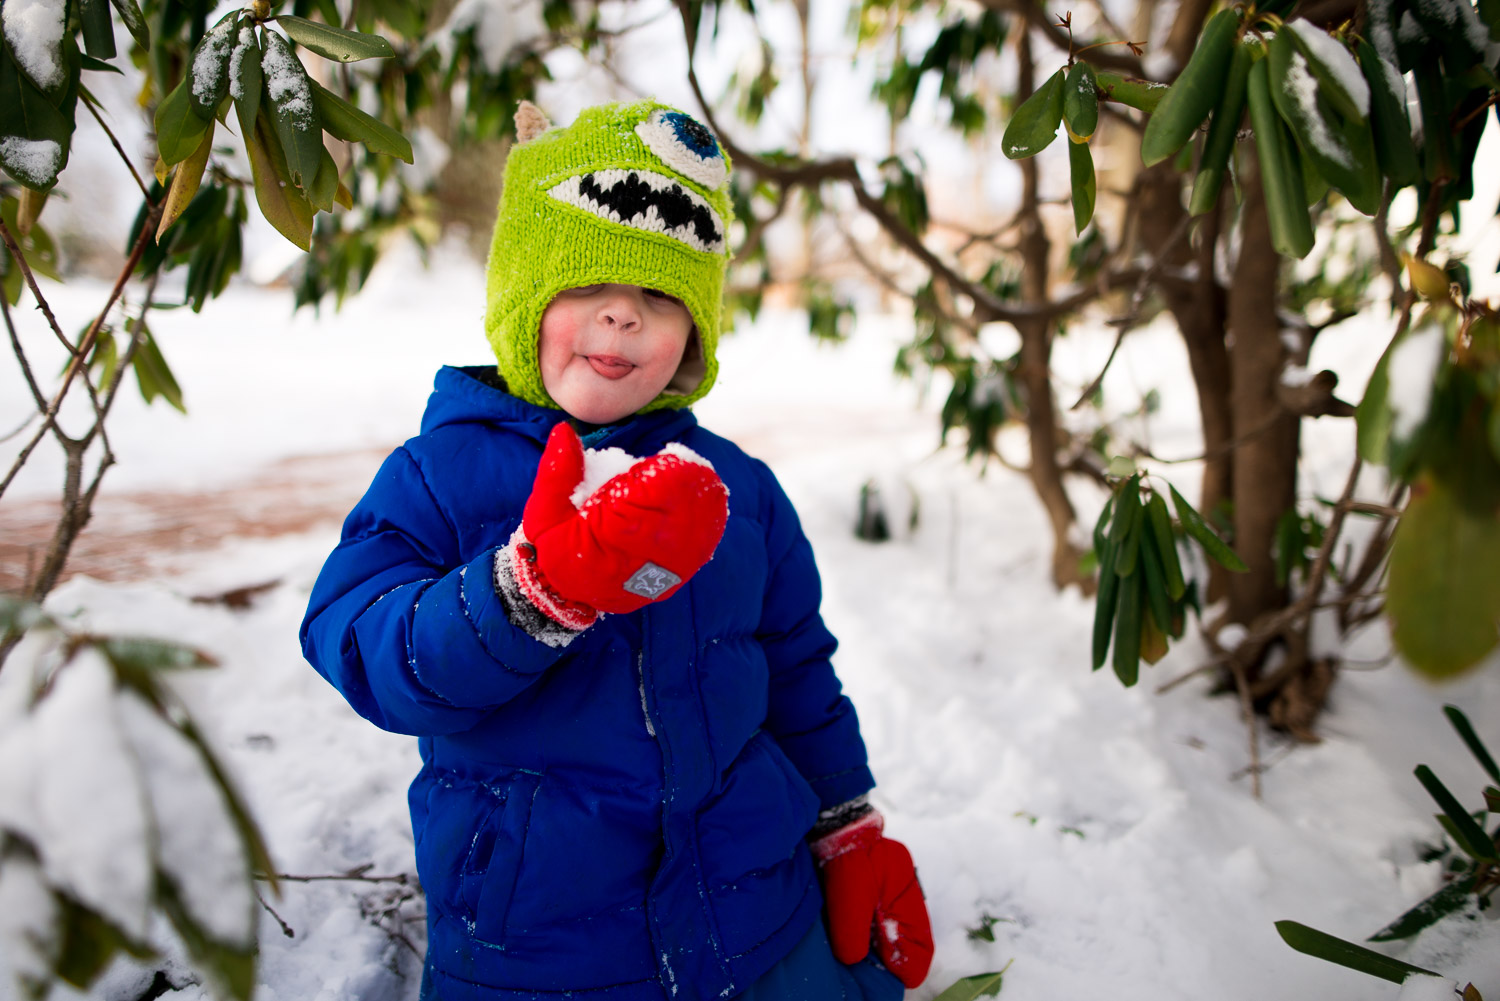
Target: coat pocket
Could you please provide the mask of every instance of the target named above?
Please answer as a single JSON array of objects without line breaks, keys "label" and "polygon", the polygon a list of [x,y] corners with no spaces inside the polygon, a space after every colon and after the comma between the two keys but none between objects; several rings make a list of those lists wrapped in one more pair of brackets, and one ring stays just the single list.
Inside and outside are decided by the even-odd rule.
[{"label": "coat pocket", "polygon": [[481,783],[465,780],[438,780],[428,794],[426,816],[417,840],[418,870],[431,905],[470,924],[476,937],[494,944],[502,941],[517,874],[521,863],[538,776],[528,773],[516,773],[506,779]]}]

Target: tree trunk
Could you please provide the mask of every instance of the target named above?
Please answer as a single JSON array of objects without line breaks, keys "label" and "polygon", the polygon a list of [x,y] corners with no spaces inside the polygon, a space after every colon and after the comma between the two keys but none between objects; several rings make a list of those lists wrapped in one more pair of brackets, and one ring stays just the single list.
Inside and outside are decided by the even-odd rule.
[{"label": "tree trunk", "polygon": [[[1227,299],[1215,276],[1215,258],[1219,219],[1215,213],[1198,221],[1197,246],[1193,246],[1182,230],[1187,218],[1182,203],[1182,178],[1168,162],[1143,170],[1136,178],[1134,197],[1142,246],[1167,267],[1157,286],[1184,340],[1197,395],[1205,458],[1199,507],[1207,515],[1233,494],[1233,471],[1229,449],[1234,427],[1231,406],[1230,360],[1225,337]],[[1210,581],[1209,601],[1223,595],[1218,573]]]},{"label": "tree trunk", "polygon": [[[1062,472],[1058,462],[1058,437],[1056,406],[1051,383],[1050,358],[1053,324],[1049,319],[1029,320],[1015,325],[1022,341],[1019,374],[1026,397],[1026,416],[1031,452],[1029,470],[1033,486],[1047,513],[1053,530],[1052,579],[1058,589],[1085,580],[1079,568],[1081,553],[1069,538],[1077,516],[1064,488]],[[1050,245],[1040,214],[1040,191],[1035,158],[1020,161],[1024,180],[1019,217],[1019,249],[1023,263],[1021,282],[1021,298],[1028,303],[1046,303],[1048,294]],[[1028,32],[1022,32],[1019,41],[1019,101],[1034,89],[1034,65]]]},{"label": "tree trunk", "polygon": [[1232,454],[1233,500],[1233,547],[1249,567],[1249,572],[1231,575],[1228,589],[1230,621],[1249,625],[1261,614],[1285,607],[1288,589],[1277,583],[1272,548],[1278,519],[1294,505],[1300,421],[1280,407],[1276,393],[1287,354],[1276,309],[1280,258],[1272,247],[1258,168],[1254,156],[1242,157],[1241,245],[1229,295],[1230,360],[1232,364],[1230,400],[1236,439]]}]

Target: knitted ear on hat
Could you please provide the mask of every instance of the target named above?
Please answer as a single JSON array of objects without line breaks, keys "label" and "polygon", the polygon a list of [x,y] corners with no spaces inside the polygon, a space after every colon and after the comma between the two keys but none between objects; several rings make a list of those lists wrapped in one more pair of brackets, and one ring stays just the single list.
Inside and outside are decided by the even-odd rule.
[{"label": "knitted ear on hat", "polygon": [[728,192],[729,162],[712,133],[688,115],[651,100],[628,104],[609,104],[586,109],[570,127],[552,127],[536,106],[524,101],[516,115],[518,141],[508,155],[487,272],[486,333],[497,358],[499,372],[514,395],[543,406],[557,407],[543,386],[538,361],[538,333],[541,314],[559,291],[608,282],[652,288],[681,299],[692,315],[697,333],[674,380],[643,411],[685,406],[706,395],[716,378],[723,284],[728,261],[727,233],[733,217]]}]

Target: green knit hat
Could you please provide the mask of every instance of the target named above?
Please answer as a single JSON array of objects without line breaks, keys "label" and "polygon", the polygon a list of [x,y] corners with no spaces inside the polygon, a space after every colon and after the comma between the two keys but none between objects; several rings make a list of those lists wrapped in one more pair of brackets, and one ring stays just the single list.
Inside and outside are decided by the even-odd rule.
[{"label": "green knit hat", "polygon": [[486,333],[498,360],[498,370],[514,395],[541,406],[558,407],[544,388],[537,358],[540,316],[559,291],[604,282],[653,288],[683,300],[695,321],[698,345],[690,342],[682,366],[667,389],[641,411],[688,406],[706,394],[715,380],[729,225],[733,218],[728,193],[729,162],[712,133],[691,117],[650,99],[632,104],[607,104],[584,110],[570,127],[552,129],[536,107],[524,102],[517,114],[518,142],[509,152],[487,270]]}]

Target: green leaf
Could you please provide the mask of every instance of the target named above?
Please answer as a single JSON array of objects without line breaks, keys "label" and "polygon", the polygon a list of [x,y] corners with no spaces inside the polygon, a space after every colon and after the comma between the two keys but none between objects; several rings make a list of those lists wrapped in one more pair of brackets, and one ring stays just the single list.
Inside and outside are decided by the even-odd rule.
[{"label": "green leaf", "polygon": [[231,11],[205,33],[194,48],[185,73],[192,109],[197,118],[212,121],[229,88],[229,63],[238,35],[239,11]]},{"label": "green leaf", "polygon": [[1120,579],[1120,594],[1116,619],[1112,664],[1115,674],[1126,687],[1132,687],[1138,681],[1142,625],[1142,592],[1144,585],[1143,575]]},{"label": "green leaf", "polygon": [[1169,486],[1173,504],[1177,512],[1179,521],[1188,535],[1200,543],[1208,556],[1232,572],[1247,572],[1249,568],[1238,555],[1223,542],[1195,509],[1174,488]]},{"label": "green leaf", "polygon": [[253,873],[267,881],[275,895],[280,895],[280,885],[276,875],[277,869],[271,858],[263,836],[250,810],[215,754],[195,726],[189,722],[180,727],[182,734],[197,746],[212,777],[224,796],[231,817],[239,834]]},{"label": "green leaf", "polygon": [[100,640],[97,645],[106,658],[119,670],[146,673],[163,670],[199,669],[217,666],[217,660],[203,651],[175,642],[139,637],[109,637]]},{"label": "green leaf", "polygon": [[1330,185],[1344,194],[1354,208],[1366,215],[1374,215],[1380,204],[1382,184],[1369,120],[1342,115],[1333,106],[1324,90],[1320,89],[1307,60],[1298,49],[1291,28],[1275,33],[1269,45],[1267,61],[1272,99],[1280,115],[1295,136],[1302,155]]},{"label": "green leaf", "polygon": [[1233,51],[1239,27],[1239,13],[1233,8],[1223,8],[1208,21],[1190,58],[1146,124],[1141,141],[1142,161],[1149,166],[1167,159],[1183,148],[1209,114],[1223,89],[1233,62]]},{"label": "green leaf", "polygon": [[1476,885],[1475,877],[1471,875],[1449,883],[1370,937],[1367,941],[1376,942],[1394,941],[1410,938],[1436,923],[1443,918],[1464,909],[1471,899]]},{"label": "green leaf", "polygon": [[341,141],[362,143],[373,152],[394,156],[409,164],[413,162],[413,152],[409,140],[397,130],[359,109],[347,101],[313,81],[313,98],[328,133]]},{"label": "green leaf", "polygon": [[1092,669],[1098,671],[1106,660],[1114,624],[1121,582],[1114,568],[1119,545],[1106,539],[1100,554],[1099,582],[1095,602],[1096,606],[1092,634]]},{"label": "green leaf", "polygon": [[241,26],[230,60],[231,89],[242,136],[249,137],[254,132],[254,124],[258,116],[263,85],[262,53],[253,28],[247,24]]},{"label": "green leaf", "polygon": [[100,60],[114,58],[117,53],[114,41],[113,27],[106,0],[78,0],[77,11],[87,54]]},{"label": "green leaf", "polygon": [[[37,190],[49,190],[67,163],[74,123],[67,94],[56,103],[40,90],[19,67],[7,42],[0,41],[4,53],[0,57],[0,138],[0,167],[18,183]],[[69,90],[76,84],[76,67],[74,79],[68,86]]]},{"label": "green leaf", "polygon": [[1165,500],[1159,492],[1154,491],[1145,508],[1151,523],[1152,536],[1157,545],[1165,574],[1166,584],[1169,597],[1174,603],[1184,597],[1185,583]]},{"label": "green leaf", "polygon": [[1143,512],[1139,494],[1140,473],[1127,478],[1120,491],[1116,517],[1111,527],[1111,540],[1118,546],[1119,554],[1116,565],[1116,574],[1122,578],[1131,576],[1135,572],[1141,539],[1140,524]]},{"label": "green leaf", "polygon": [[1277,110],[1273,98],[1267,59],[1253,60],[1247,79],[1247,105],[1256,140],[1255,151],[1260,166],[1265,205],[1273,246],[1278,253],[1289,257],[1304,258],[1316,242],[1309,214],[1300,155],[1295,140]]},{"label": "green leaf", "polygon": [[185,161],[197,150],[203,135],[211,126],[212,118],[201,117],[193,110],[190,77],[186,77],[159,103],[155,116],[155,127],[161,159],[169,166]]},{"label": "green leaf", "polygon": [[1098,118],[1098,91],[1096,74],[1089,63],[1078,61],[1067,73],[1063,90],[1063,122],[1073,142],[1087,142],[1097,128]]},{"label": "green leaf", "polygon": [[1108,72],[1098,72],[1097,77],[1098,86],[1104,98],[1150,114],[1154,112],[1169,89],[1167,84],[1135,78],[1124,77],[1119,74]]},{"label": "green leaf", "polygon": [[327,58],[344,63],[371,58],[389,58],[395,55],[394,49],[386,39],[378,35],[366,34],[324,24],[293,15],[281,15],[274,19],[293,41]]},{"label": "green leaf", "polygon": [[1076,232],[1081,234],[1091,220],[1094,212],[1096,195],[1096,180],[1093,160],[1088,143],[1069,141],[1070,176],[1073,212]]},{"label": "green leaf", "polygon": [[1424,473],[1412,486],[1411,499],[1397,526],[1391,548],[1386,610],[1395,644],[1401,655],[1420,673],[1434,680],[1456,676],[1478,664],[1496,646],[1500,609],[1500,576],[1493,569],[1500,564],[1500,520],[1469,510],[1449,486]]},{"label": "green leaf", "polygon": [[276,161],[281,155],[274,128],[268,121],[268,117],[263,108],[253,132],[246,136],[246,145],[251,165],[257,203],[266,219],[293,244],[305,251],[310,248],[313,210],[303,193],[282,179],[283,168]]},{"label": "green leaf", "polygon": [[1388,404],[1389,382],[1389,359],[1400,337],[1393,337],[1375,366],[1366,387],[1364,395],[1356,410],[1357,449],[1361,458],[1373,464],[1384,465],[1388,462],[1393,415]]},{"label": "green leaf", "polygon": [[323,126],[312,94],[310,78],[285,38],[275,32],[265,31],[263,39],[262,66],[266,95],[274,120],[276,134],[285,156],[288,178],[297,188],[308,189],[316,177],[323,151],[322,134]]},{"label": "green leaf", "polygon": [[129,31],[141,49],[149,52],[151,46],[150,31],[145,19],[136,0],[110,0]]},{"label": "green leaf", "polygon": [[1401,985],[1411,974],[1439,975],[1433,972],[1382,954],[1290,920],[1275,922],[1276,929],[1286,943],[1299,952]]},{"label": "green leaf", "polygon": [[85,70],[112,73],[123,76],[123,70],[113,64],[86,54],[81,56],[81,68]]},{"label": "green leaf", "polygon": [[1411,132],[1411,125],[1406,103],[1405,85],[1399,69],[1382,58],[1368,41],[1361,40],[1357,48],[1361,70],[1370,90],[1371,107],[1370,120],[1380,168],[1396,188],[1414,184],[1420,175],[1421,167]]},{"label": "green leaf", "polygon": [[159,395],[180,412],[186,413],[180,388],[171,372],[154,339],[149,332],[143,329],[140,334],[145,338],[135,352],[132,364],[141,394],[146,403],[151,403]]},{"label": "green leaf", "polygon": [[1003,984],[1003,976],[1011,964],[1008,962],[1005,968],[997,972],[978,974],[960,979],[935,997],[932,1001],[973,1001],[978,998],[988,996],[998,996]]},{"label": "green leaf", "polygon": [[1003,135],[1002,150],[1008,159],[1021,159],[1036,155],[1055,139],[1058,126],[1062,121],[1065,71],[1060,68],[1017,108]]},{"label": "green leaf", "polygon": [[1500,769],[1475,731],[1466,715],[1457,706],[1445,705],[1444,712],[1451,724],[1484,770],[1495,782],[1500,782]]},{"label": "green leaf", "polygon": [[63,940],[61,954],[56,962],[55,971],[58,977],[66,983],[82,990],[87,990],[111,963],[124,946],[123,936],[103,918],[92,910],[62,895],[57,896],[63,908]]},{"label": "green leaf", "polygon": [[1151,518],[1142,517],[1139,530],[1143,537],[1140,544],[1139,559],[1144,575],[1146,606],[1163,637],[1172,626],[1171,599],[1167,590],[1165,571],[1161,561],[1160,549],[1155,538]]},{"label": "green leaf", "polygon": [[1500,862],[1494,842],[1428,766],[1420,765],[1413,771],[1418,779],[1444,812],[1444,817],[1449,823],[1443,825],[1454,838],[1459,847],[1474,859],[1484,862],[1495,863]]},{"label": "green leaf", "polygon": [[192,916],[182,901],[176,887],[168,877],[158,871],[157,882],[157,900],[179,936],[196,968],[208,974],[211,982],[221,992],[236,1001],[249,1001],[254,990],[257,951],[253,944],[248,948],[231,946],[215,941]]},{"label": "green leaf", "polygon": [[1096,520],[1093,530],[1092,537],[1095,551],[1102,554],[1106,538],[1106,530],[1112,514],[1115,502],[1115,495],[1111,494]]},{"label": "green leaf", "polygon": [[1282,30],[1301,55],[1315,79],[1318,92],[1324,96],[1338,113],[1347,118],[1365,118],[1368,114],[1368,106],[1362,112],[1355,96],[1345,85],[1345,80],[1360,78],[1360,71],[1355,59],[1341,43],[1330,45],[1322,44],[1331,38],[1327,33],[1302,17],[1286,22]]}]

